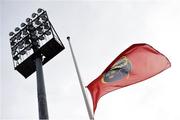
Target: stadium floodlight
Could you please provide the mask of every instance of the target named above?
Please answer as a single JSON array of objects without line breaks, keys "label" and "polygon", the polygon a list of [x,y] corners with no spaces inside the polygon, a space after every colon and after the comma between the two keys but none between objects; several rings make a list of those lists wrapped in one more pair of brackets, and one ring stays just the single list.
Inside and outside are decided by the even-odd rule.
[{"label": "stadium floodlight", "polygon": [[16,27],[14,31],[9,33],[10,39],[10,43],[12,56],[15,70],[16,70],[26,78],[36,71],[37,76],[38,96],[39,116],[40,119],[48,119],[48,114],[46,98],[44,82],[43,76],[42,65],[46,64],[46,63],[54,57],[64,49],[64,47],[60,39],[51,23],[49,19],[46,11],[40,8],[37,11],[37,13],[33,13],[30,18],[25,19],[26,23],[22,22],[20,25],[20,27]]}]

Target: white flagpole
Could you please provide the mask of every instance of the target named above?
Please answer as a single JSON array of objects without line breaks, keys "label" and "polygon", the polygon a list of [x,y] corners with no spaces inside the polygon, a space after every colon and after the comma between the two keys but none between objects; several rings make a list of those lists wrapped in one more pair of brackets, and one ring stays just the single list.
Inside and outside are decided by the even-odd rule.
[{"label": "white flagpole", "polygon": [[78,67],[74,53],[70,42],[70,37],[68,36],[67,38],[70,48],[73,60],[76,70],[78,76],[79,82],[82,92],[84,99],[87,109],[87,110],[90,120],[94,120],[94,117],[91,110],[89,102],[87,97],[83,83],[81,77]]}]

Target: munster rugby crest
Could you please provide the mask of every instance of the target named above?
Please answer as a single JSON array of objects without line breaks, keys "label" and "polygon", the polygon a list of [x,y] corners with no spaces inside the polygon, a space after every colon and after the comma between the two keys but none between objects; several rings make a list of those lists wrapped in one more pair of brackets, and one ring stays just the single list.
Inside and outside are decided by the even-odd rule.
[{"label": "munster rugby crest", "polygon": [[124,77],[128,77],[129,73],[130,72],[132,67],[130,61],[127,57],[123,57],[115,63],[110,69],[108,72],[104,73],[102,80],[104,83],[108,82],[112,82],[120,80],[124,78]]}]

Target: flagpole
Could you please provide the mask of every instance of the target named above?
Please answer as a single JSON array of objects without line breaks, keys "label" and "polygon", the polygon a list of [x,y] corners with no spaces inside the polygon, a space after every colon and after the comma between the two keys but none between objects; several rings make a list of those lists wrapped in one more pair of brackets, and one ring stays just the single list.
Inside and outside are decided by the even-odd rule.
[{"label": "flagpole", "polygon": [[67,38],[71,52],[73,60],[76,70],[78,76],[79,82],[82,92],[86,106],[87,110],[90,120],[94,120],[94,117],[92,113],[88,99],[86,93],[83,83],[81,77],[78,67],[74,53],[70,42],[70,37],[68,36]]}]

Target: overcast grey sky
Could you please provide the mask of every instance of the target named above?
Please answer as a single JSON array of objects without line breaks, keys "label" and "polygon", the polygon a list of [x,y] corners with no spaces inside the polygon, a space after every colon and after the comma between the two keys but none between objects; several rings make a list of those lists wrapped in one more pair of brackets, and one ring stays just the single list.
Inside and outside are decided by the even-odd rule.
[{"label": "overcast grey sky", "polygon": [[[36,1],[24,0],[20,1],[16,0],[5,0],[0,2],[0,56],[0,69],[0,102],[1,104],[0,119],[5,120],[9,119],[16,120],[33,120],[38,119],[38,115],[36,87],[36,78],[35,73],[26,79],[13,69],[12,59],[9,42],[9,32],[11,31],[28,17],[40,7],[46,10],[53,25],[66,48],[59,54],[43,67],[45,80],[49,113],[50,120],[88,120],[88,116],[82,95],[66,38],[67,36],[71,36],[71,41],[78,63],[81,74],[85,85],[89,83],[99,75],[115,57],[132,44],[141,42],[148,43],[168,57],[172,64],[171,68],[156,76],[148,80],[110,93],[101,98],[98,104],[95,116],[95,120],[180,120],[179,110],[180,112],[180,85],[179,74],[180,58],[179,53],[180,49],[179,45],[180,35],[180,2],[171,0],[162,2],[158,0],[135,0],[107,2],[103,1],[70,1],[46,0]],[[90,102],[91,99],[89,95]]]}]

